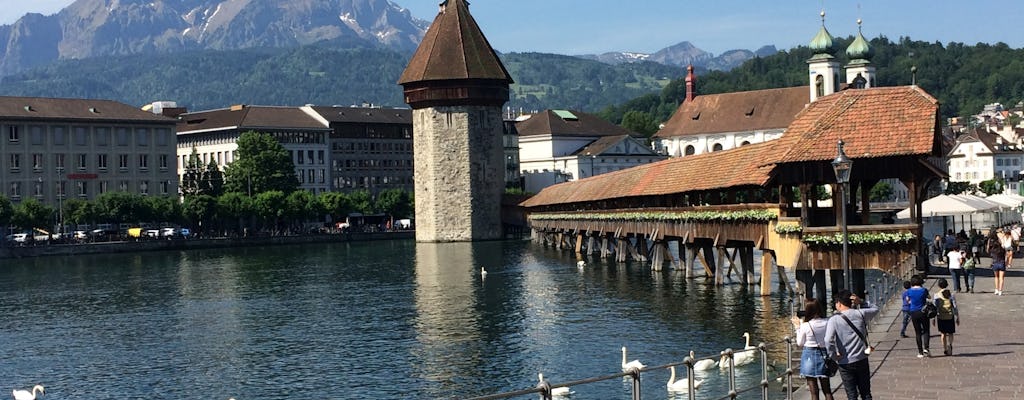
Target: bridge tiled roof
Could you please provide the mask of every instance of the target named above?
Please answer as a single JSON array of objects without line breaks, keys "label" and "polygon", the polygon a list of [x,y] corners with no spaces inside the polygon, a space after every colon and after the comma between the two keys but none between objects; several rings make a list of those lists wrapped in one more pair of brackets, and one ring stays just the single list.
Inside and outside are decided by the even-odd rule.
[{"label": "bridge tiled roof", "polygon": [[734,149],[666,160],[547,187],[523,203],[525,207],[598,201],[629,197],[674,194],[741,186],[763,186],[770,178],[771,166],[760,166],[760,162],[771,149],[771,143],[759,143]]},{"label": "bridge tiled roof", "polygon": [[663,128],[654,135],[659,138],[734,132],[748,132],[775,129],[785,129],[809,101],[809,86],[796,87],[701,95],[697,96],[691,101],[684,101]]},{"label": "bridge tiled roof", "polygon": [[846,90],[819,99],[812,103],[793,120],[782,137],[772,142],[775,149],[763,160],[762,165],[814,161],[826,161],[834,159],[836,155],[835,143],[841,138],[845,143],[845,152],[851,159],[920,155],[930,155],[935,147],[939,129],[938,112],[939,103],[936,99],[916,86],[904,86]]}]

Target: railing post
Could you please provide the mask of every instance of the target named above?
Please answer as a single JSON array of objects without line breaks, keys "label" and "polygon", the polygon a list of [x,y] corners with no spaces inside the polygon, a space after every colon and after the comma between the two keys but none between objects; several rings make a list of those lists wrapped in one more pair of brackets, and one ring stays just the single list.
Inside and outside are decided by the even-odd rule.
[{"label": "railing post", "polygon": [[632,378],[633,400],[641,400],[640,369],[634,367],[631,371]]},{"label": "railing post", "polygon": [[786,386],[786,400],[792,400],[793,396],[793,382],[792,378],[793,372],[792,362],[793,348],[793,339],[787,335],[784,339],[786,343],[786,361],[787,359],[786,378],[787,383]]},{"label": "railing post", "polygon": [[728,348],[720,354],[727,356],[729,364],[728,370],[729,386],[729,392],[728,394],[729,398],[734,399],[738,396],[736,385],[735,374],[734,351],[730,348]]},{"label": "railing post", "polygon": [[760,342],[757,347],[761,357],[761,361],[762,377],[761,384],[762,400],[769,400],[769,384],[770,380],[768,374],[768,364],[766,346],[764,342]]},{"label": "railing post", "polygon": [[695,399],[695,376],[693,368],[694,362],[693,358],[688,355],[684,358],[684,362],[687,366],[688,384],[688,399],[691,400]]}]

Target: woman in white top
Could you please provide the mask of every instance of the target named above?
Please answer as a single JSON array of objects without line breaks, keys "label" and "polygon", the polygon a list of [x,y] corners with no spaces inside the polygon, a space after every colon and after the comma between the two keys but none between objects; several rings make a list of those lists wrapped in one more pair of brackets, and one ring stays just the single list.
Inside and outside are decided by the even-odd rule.
[{"label": "woman in white top", "polygon": [[816,299],[807,299],[805,303],[803,320],[793,316],[793,322],[797,332],[796,337],[796,344],[802,347],[800,374],[806,378],[808,389],[812,400],[819,400],[818,392],[820,388],[826,400],[833,400],[829,378],[826,373],[825,360],[827,345],[823,342],[828,321],[824,316],[822,308]]}]

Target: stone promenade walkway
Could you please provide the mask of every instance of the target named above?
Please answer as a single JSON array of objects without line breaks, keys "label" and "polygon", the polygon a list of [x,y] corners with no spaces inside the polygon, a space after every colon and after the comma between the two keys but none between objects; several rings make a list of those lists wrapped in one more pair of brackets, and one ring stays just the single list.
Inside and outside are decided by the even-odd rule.
[{"label": "stone promenade walkway", "polygon": [[[1002,297],[995,295],[991,269],[978,269],[975,293],[955,294],[960,309],[961,323],[955,336],[953,356],[944,356],[940,337],[935,326],[931,328],[931,357],[918,359],[912,325],[907,330],[909,338],[900,338],[899,332],[902,321],[898,307],[889,307],[884,314],[880,315],[869,330],[870,340],[877,348],[871,356],[873,399],[948,399],[953,400],[1024,399],[1024,288],[1024,260],[1016,259],[1007,274]],[[935,281],[946,273],[945,269],[933,268],[926,283],[932,295],[936,292]],[[836,399],[846,399],[845,391],[840,387],[841,381],[837,375],[832,381]],[[796,398],[808,398],[806,391],[802,391]],[[982,259],[983,265],[988,265],[988,259]]]}]

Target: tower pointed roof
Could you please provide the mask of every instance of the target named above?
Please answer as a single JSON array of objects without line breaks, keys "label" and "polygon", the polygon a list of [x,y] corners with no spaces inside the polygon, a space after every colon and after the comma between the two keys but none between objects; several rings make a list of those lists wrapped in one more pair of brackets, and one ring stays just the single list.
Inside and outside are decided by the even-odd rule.
[{"label": "tower pointed roof", "polygon": [[399,84],[405,85],[416,82],[428,81],[473,80],[479,79],[503,81],[507,84],[514,82],[470,13],[467,0],[446,0],[441,3],[439,12],[399,80]]}]

